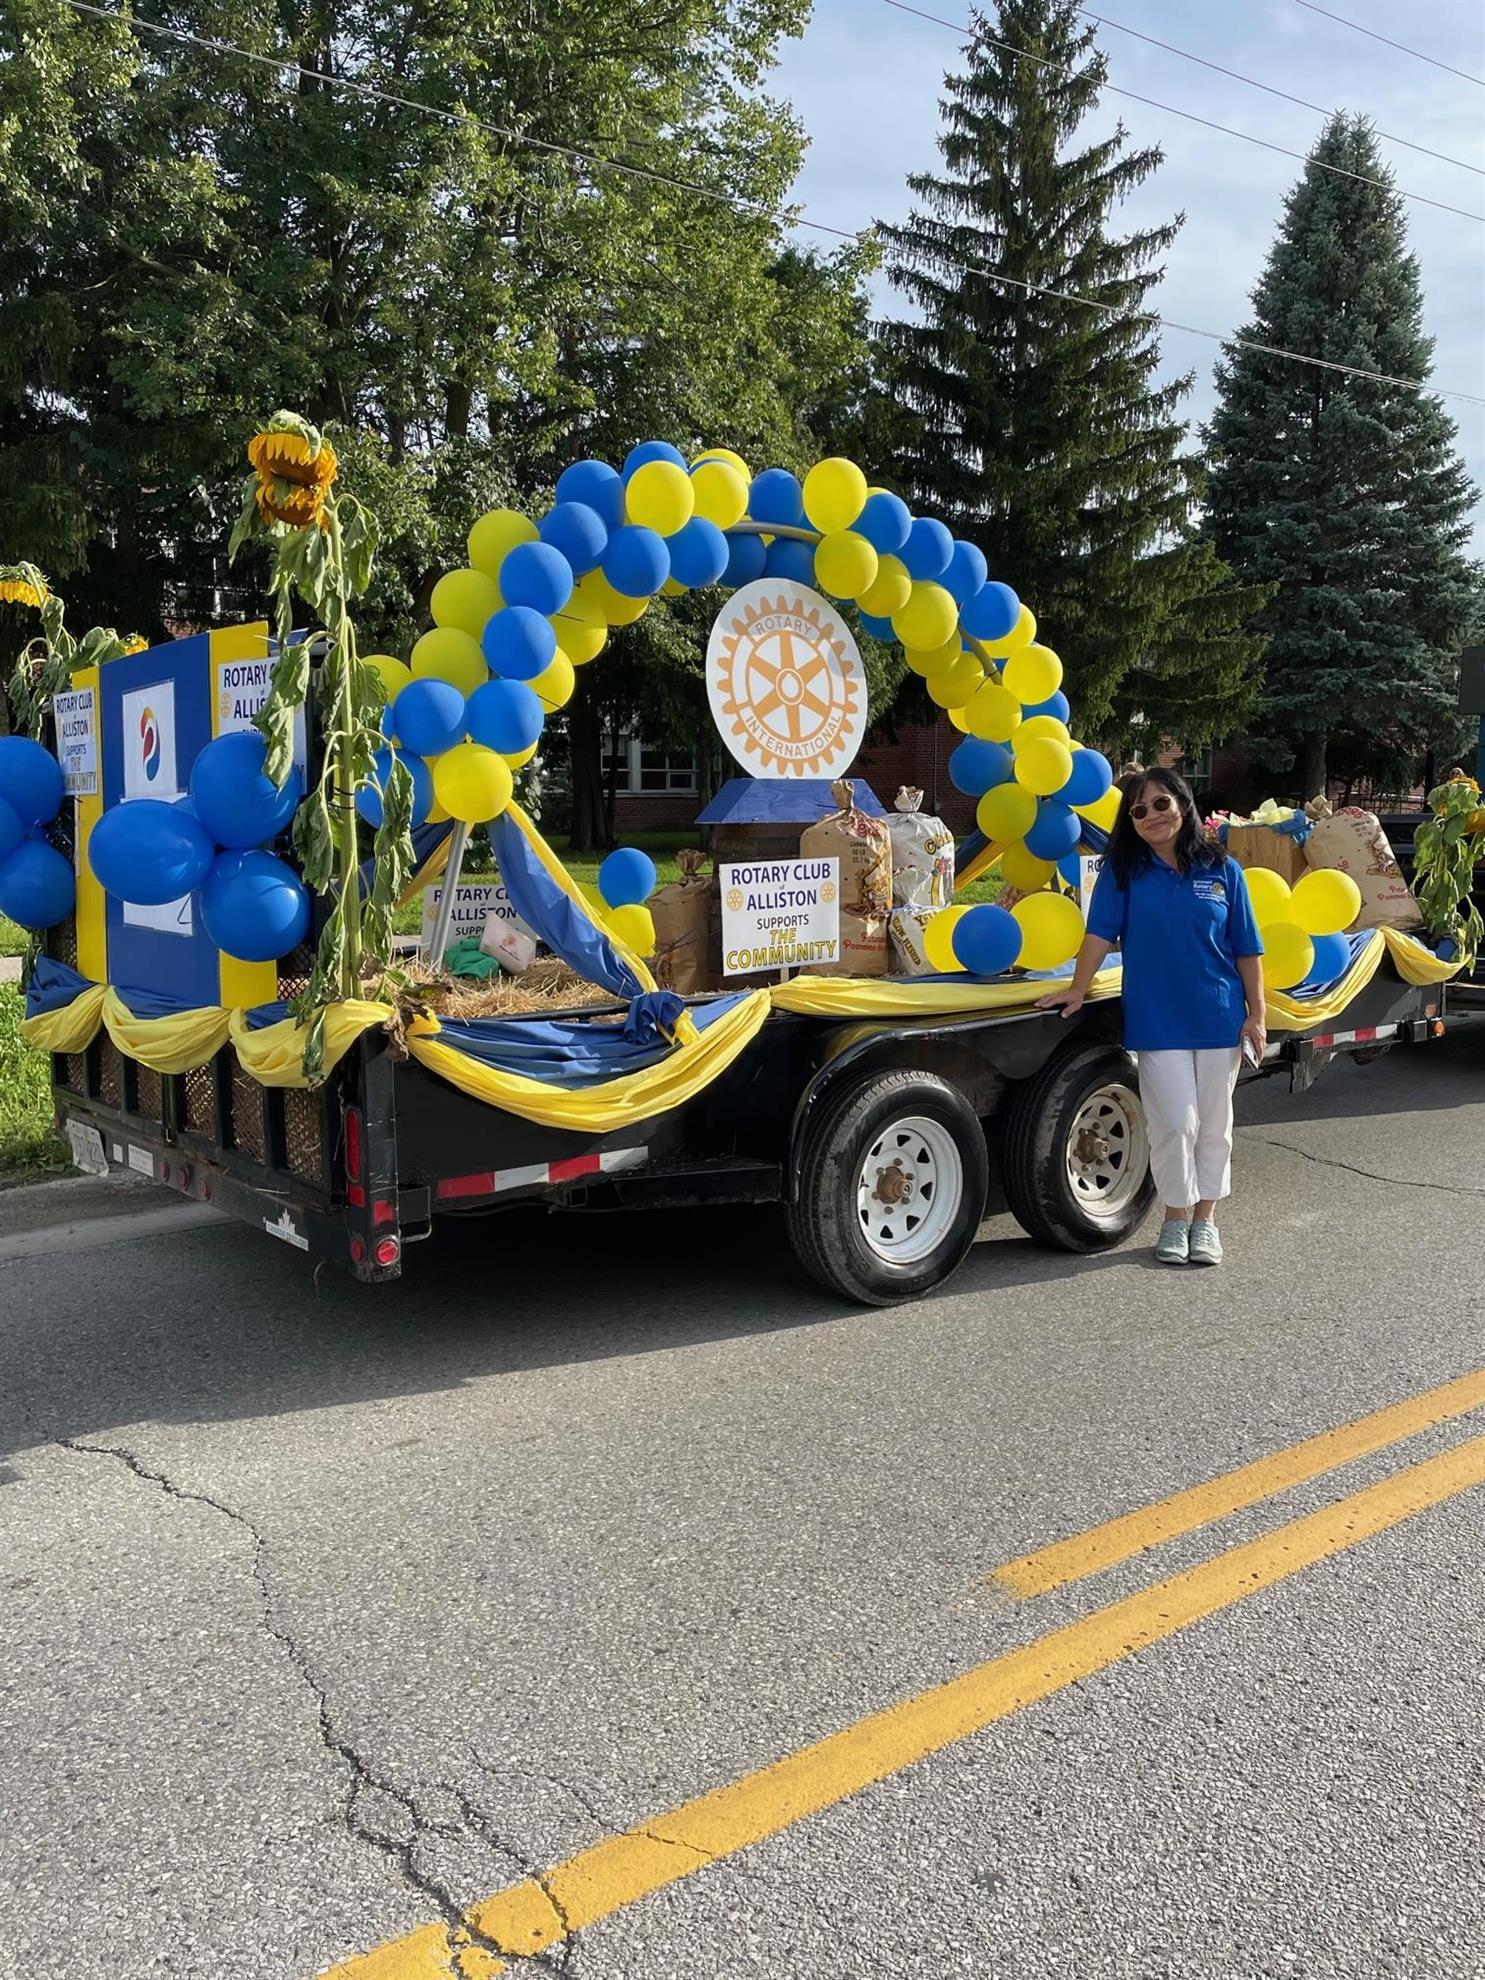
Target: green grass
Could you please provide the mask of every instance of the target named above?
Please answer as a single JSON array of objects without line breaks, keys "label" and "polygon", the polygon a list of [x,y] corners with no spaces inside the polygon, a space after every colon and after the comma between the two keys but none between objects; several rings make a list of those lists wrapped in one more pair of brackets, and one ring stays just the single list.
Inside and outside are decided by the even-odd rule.
[{"label": "green grass", "polygon": [[24,954],[29,940],[28,932],[0,915],[0,957],[18,957]]},{"label": "green grass", "polygon": [[[680,870],[676,857],[679,850],[700,844],[699,833],[692,831],[639,834],[624,838],[623,843],[637,846],[649,853],[656,866],[659,886],[679,880]],[[549,841],[574,879],[581,884],[596,885],[598,870],[605,855],[601,853],[569,854],[567,837],[558,834]],[[394,928],[398,934],[415,934],[421,929],[422,907],[420,898],[408,903],[394,915]],[[481,869],[467,863],[462,873],[465,882],[476,883],[484,876]]]},{"label": "green grass", "polygon": [[32,1049],[22,1041],[19,1027],[25,1009],[18,985],[0,985],[0,1187],[38,1179],[70,1168],[67,1149],[52,1131],[51,1061],[48,1055]]}]

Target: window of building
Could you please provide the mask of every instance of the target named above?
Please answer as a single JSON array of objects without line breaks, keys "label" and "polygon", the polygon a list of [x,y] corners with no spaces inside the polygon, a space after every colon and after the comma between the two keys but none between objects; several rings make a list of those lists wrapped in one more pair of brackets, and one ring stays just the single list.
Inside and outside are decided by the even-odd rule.
[{"label": "window of building", "polygon": [[613,786],[619,794],[694,795],[698,789],[697,765],[693,753],[653,747],[634,734],[623,733],[617,738],[607,738],[604,760],[605,781],[613,780]]},{"label": "window of building", "polygon": [[1209,744],[1196,751],[1187,751],[1183,756],[1181,768],[1186,781],[1195,788],[1204,788],[1209,786],[1212,780],[1213,762],[1212,746]]}]

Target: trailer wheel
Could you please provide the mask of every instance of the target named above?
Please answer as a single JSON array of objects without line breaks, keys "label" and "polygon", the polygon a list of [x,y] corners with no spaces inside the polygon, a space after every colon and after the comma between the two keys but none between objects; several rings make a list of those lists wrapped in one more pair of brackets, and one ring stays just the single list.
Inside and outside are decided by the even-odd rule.
[{"label": "trailer wheel", "polygon": [[852,1300],[886,1306],[911,1298],[944,1281],[963,1261],[983,1216],[988,1184],[988,1157],[982,1125],[964,1096],[945,1080],[921,1072],[895,1071],[866,1077],[833,1096],[806,1129],[796,1188],[787,1207],[788,1233],[799,1260],[818,1282]]},{"label": "trailer wheel", "polygon": [[1149,1166],[1149,1144],[1133,1059],[1119,1048],[1089,1042],[1050,1062],[1040,1074],[1016,1087],[1003,1118],[1003,1183],[1011,1212],[1030,1237],[1072,1252],[1092,1252],[1118,1244],[1142,1222],[1156,1194]]}]

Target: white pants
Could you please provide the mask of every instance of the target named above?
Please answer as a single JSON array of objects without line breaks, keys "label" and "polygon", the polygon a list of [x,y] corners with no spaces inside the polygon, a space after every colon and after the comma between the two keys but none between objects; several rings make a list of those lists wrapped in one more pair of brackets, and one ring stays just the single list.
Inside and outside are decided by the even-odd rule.
[{"label": "white pants", "polygon": [[1137,1053],[1141,1096],[1150,1140],[1152,1173],[1160,1199],[1166,1208],[1180,1208],[1229,1196],[1233,1128],[1233,1094],[1241,1062],[1239,1048],[1145,1051]]}]

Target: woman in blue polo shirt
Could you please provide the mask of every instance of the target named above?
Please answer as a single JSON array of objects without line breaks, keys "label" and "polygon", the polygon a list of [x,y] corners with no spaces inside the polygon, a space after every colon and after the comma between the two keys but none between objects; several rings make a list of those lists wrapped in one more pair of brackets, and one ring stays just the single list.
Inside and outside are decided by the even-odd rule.
[{"label": "woman in blue polo shirt", "polygon": [[1138,1056],[1141,1095],[1149,1133],[1153,1176],[1166,1212],[1155,1255],[1163,1263],[1220,1264],[1223,1254],[1214,1219],[1216,1202],[1229,1194],[1235,1084],[1245,1043],[1258,1061],[1266,1048],[1262,948],[1242,871],[1234,861],[1205,841],[1190,789],[1175,772],[1155,767],[1129,783],[1090,905],[1087,930],[1070,987],[1041,1000],[1070,1017],[1081,1007],[1096,971],[1117,943],[1122,948],[1125,1043]]}]

